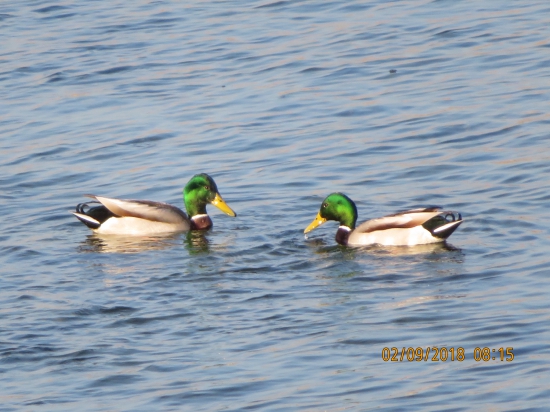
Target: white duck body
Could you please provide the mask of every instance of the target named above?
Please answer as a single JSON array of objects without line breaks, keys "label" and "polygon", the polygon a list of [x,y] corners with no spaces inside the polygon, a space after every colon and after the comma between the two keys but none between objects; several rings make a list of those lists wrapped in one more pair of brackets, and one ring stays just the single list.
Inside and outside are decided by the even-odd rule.
[{"label": "white duck body", "polygon": [[131,217],[121,217],[117,218],[111,218],[106,221],[97,229],[91,229],[96,233],[100,234],[133,235],[150,235],[190,230],[188,226],[182,224],[180,228],[174,225],[161,222],[155,222],[143,219]]},{"label": "white duck body", "polygon": [[[345,236],[348,231],[346,244],[354,246],[377,244],[385,246],[409,246],[442,242],[451,235],[458,226],[463,222],[459,212],[443,211],[436,207],[428,208],[414,209],[383,217],[366,221],[353,230],[341,226],[339,230],[345,232],[340,234]],[[339,236],[337,232],[337,240]]]},{"label": "white duck body", "polygon": [[146,235],[186,231],[191,229],[191,221],[184,212],[178,208],[166,203],[141,200],[133,200],[110,198],[101,196],[87,195],[97,200],[104,207],[99,210],[92,208],[85,214],[83,208],[73,213],[76,217],[98,234],[137,235]]}]

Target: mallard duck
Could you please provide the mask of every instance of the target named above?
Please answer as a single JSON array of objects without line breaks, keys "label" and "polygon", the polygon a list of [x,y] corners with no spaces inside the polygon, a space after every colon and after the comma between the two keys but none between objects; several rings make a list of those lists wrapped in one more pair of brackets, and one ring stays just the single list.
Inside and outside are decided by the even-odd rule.
[{"label": "mallard duck", "polygon": [[141,235],[194,230],[205,230],[212,227],[212,221],[206,211],[206,204],[211,203],[229,216],[235,217],[236,213],[226,204],[219,193],[215,182],[209,175],[202,173],[192,177],[183,190],[184,202],[188,215],[178,208],[166,203],[143,200],[134,200],[120,199],[91,195],[85,195],[96,200],[92,203],[99,203],[99,206],[90,207],[87,202],[77,205],[76,210],[73,214],[82,222],[96,233],[103,234]]},{"label": "mallard duck", "polygon": [[355,203],[348,197],[341,193],[334,193],[325,198],[315,219],[303,232],[307,233],[329,220],[334,220],[340,223],[336,236],[336,241],[342,245],[366,245],[377,244],[387,246],[405,245],[409,246],[432,243],[442,242],[449,237],[462,222],[461,213],[450,211],[444,211],[437,207],[418,208],[366,221],[356,228],[357,210]]}]

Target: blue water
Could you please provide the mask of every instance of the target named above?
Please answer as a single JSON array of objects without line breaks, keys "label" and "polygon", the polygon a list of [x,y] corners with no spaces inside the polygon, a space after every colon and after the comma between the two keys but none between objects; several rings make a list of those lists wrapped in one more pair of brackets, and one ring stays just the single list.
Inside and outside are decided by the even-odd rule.
[{"label": "blue water", "polygon": [[[550,4],[545,1],[502,2],[454,1],[292,1],[210,2],[114,1],[74,2],[64,0],[3,2],[0,6],[0,195],[0,411],[207,411],[492,410],[546,410],[550,397],[550,267],[550,179]],[[97,238],[69,213],[88,194],[166,201],[182,208],[181,188],[199,171],[212,174],[226,202],[239,214],[235,220],[209,207],[215,227],[204,236],[181,234],[163,237]],[[335,223],[327,224],[304,238],[303,231],[316,214],[323,198],[337,190],[356,200],[360,221],[411,207],[437,204],[462,213],[465,221],[444,246],[349,249],[334,244]],[[465,348],[464,361],[383,361],[384,348]],[[474,348],[513,348],[514,361],[474,360]]]}]

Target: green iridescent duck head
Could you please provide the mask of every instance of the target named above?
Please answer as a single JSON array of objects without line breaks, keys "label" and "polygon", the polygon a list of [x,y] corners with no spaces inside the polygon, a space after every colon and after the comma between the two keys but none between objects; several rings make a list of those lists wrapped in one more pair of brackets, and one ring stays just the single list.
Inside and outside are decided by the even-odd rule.
[{"label": "green iridescent duck head", "polygon": [[190,218],[197,215],[206,214],[206,204],[212,204],[228,215],[236,218],[236,213],[225,203],[218,191],[217,185],[211,177],[205,173],[201,173],[192,177],[183,190],[184,203],[188,214]]},{"label": "green iridescent duck head", "polygon": [[347,196],[341,193],[333,193],[325,198],[316,217],[308,227],[304,231],[306,234],[329,220],[334,220],[339,222],[341,226],[345,226],[350,229],[354,229],[357,221],[357,211],[355,203]]}]

